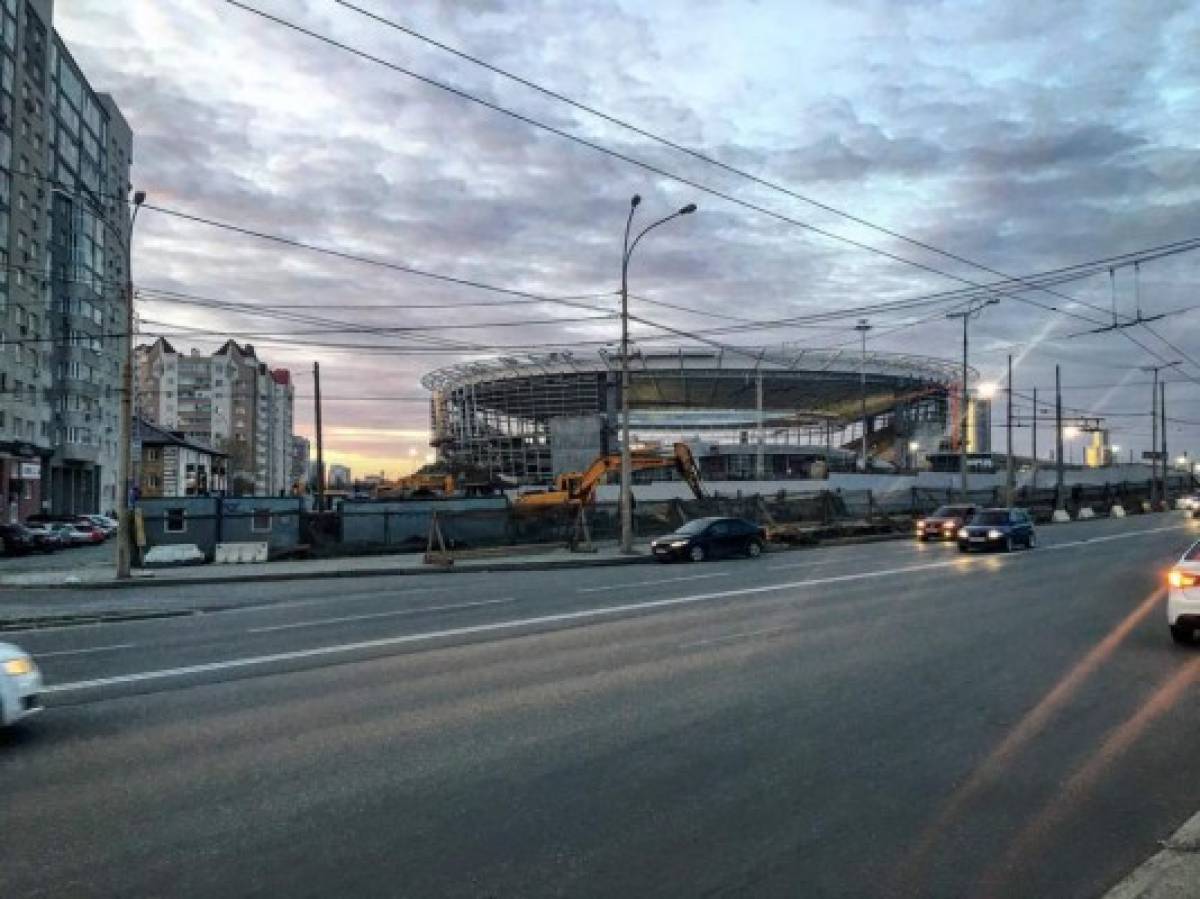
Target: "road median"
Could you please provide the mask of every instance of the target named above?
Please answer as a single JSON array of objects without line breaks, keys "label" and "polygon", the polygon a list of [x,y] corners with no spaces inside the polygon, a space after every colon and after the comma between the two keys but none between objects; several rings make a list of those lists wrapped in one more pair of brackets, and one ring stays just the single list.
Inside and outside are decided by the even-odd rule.
[{"label": "road median", "polygon": [[1104,899],[1190,899],[1200,894],[1200,813],[1197,813],[1169,838],[1162,843],[1163,848],[1106,894]]}]

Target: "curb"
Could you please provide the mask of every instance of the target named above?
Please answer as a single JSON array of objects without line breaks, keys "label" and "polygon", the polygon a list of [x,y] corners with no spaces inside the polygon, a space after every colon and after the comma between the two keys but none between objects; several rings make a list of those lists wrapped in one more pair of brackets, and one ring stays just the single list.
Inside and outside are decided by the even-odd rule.
[{"label": "curb", "polygon": [[235,583],[244,584],[267,582],[384,576],[407,576],[461,573],[465,574],[510,571],[527,571],[598,567],[647,563],[654,560],[648,554],[628,557],[566,559],[537,562],[497,562],[458,568],[442,568],[434,566],[427,568],[400,567],[369,569],[352,569],[254,574],[223,574],[192,578],[137,576],[130,579],[31,585],[15,584],[0,584],[0,592],[12,590],[66,590],[133,589],[145,587],[176,587]]},{"label": "curb", "polygon": [[1200,813],[1197,813],[1168,839],[1162,842],[1164,848],[1136,869],[1104,895],[1103,899],[1184,899],[1195,896],[1200,882]]}]

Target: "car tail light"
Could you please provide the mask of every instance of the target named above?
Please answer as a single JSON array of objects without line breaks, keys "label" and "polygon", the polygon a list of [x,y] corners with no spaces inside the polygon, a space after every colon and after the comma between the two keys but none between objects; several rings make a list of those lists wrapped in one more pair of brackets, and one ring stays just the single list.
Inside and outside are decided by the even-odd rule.
[{"label": "car tail light", "polygon": [[1178,588],[1195,586],[1200,579],[1194,574],[1182,571],[1178,569],[1172,569],[1168,575],[1168,581],[1171,586]]}]

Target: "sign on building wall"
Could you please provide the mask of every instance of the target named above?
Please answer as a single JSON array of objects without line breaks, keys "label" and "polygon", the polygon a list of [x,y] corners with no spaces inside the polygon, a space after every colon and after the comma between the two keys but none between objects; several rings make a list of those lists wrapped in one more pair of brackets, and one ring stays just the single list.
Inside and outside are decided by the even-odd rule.
[{"label": "sign on building wall", "polygon": [[41,466],[40,462],[21,462],[19,469],[19,478],[22,480],[40,480]]}]

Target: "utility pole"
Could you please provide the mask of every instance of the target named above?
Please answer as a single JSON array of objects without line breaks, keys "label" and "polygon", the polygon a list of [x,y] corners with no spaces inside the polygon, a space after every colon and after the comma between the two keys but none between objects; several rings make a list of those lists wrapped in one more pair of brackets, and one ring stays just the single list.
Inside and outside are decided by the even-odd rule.
[{"label": "utility pole", "polygon": [[863,472],[867,472],[867,438],[868,426],[866,388],[866,348],[867,334],[872,328],[867,319],[860,319],[854,329],[861,334],[862,346],[860,361],[860,393],[862,428],[862,432],[860,452],[860,467]]},{"label": "utility pole", "polygon": [[[1151,507],[1155,508],[1159,502],[1158,475],[1158,453],[1159,449],[1158,428],[1159,418],[1158,403],[1160,394],[1159,383],[1159,371],[1182,364],[1179,359],[1171,362],[1155,366],[1142,366],[1141,370],[1153,373],[1152,390],[1151,421],[1152,429],[1150,459],[1151,463],[1150,496]],[[1166,460],[1163,455],[1164,475]]]},{"label": "utility pole", "polygon": [[1012,357],[1010,353],[1007,358],[1007,401],[1006,424],[1006,505],[1011,508],[1014,503],[1015,485],[1013,451],[1013,399],[1012,376]]},{"label": "utility pole", "polygon": [[985,306],[998,303],[999,299],[993,298],[983,302],[970,305],[967,309],[959,312],[947,313],[947,318],[961,318],[963,325],[963,343],[962,382],[960,420],[960,444],[961,498],[963,502],[968,501],[968,492],[969,488],[967,456],[968,434],[969,373],[968,360],[969,351],[968,332],[968,325],[971,318],[980,313]]},{"label": "utility pole", "polygon": [[1038,416],[1038,407],[1037,388],[1035,387],[1032,392],[1033,411],[1032,416],[1031,447],[1032,464],[1031,479],[1032,486],[1036,491],[1037,485],[1038,463],[1037,440]]},{"label": "utility pole", "polygon": [[1161,431],[1162,481],[1161,498],[1164,510],[1170,510],[1169,491],[1169,478],[1167,434],[1167,422],[1165,410],[1165,382],[1160,381],[1159,386],[1160,395],[1159,404]]},{"label": "utility pole", "polygon": [[317,503],[317,511],[324,511],[325,503],[325,472],[323,454],[322,410],[320,387],[320,377],[319,362],[313,361],[315,412],[315,428],[317,463],[316,481]]},{"label": "utility pole", "polygon": [[642,198],[635,194],[631,199],[624,237],[621,276],[621,386],[620,399],[621,407],[620,514],[620,551],[624,554],[632,554],[632,464],[630,418],[629,319],[628,312],[628,269],[633,252],[640,241],[649,231],[677,217],[694,213],[697,208],[695,204],[688,204],[677,211],[652,223],[642,230],[631,243],[629,238],[633,216]]},{"label": "utility pole", "polygon": [[763,390],[763,380],[761,368],[757,371],[756,392],[757,428],[756,473],[756,478],[760,481],[765,480],[764,435]]},{"label": "utility pole", "polygon": [[126,245],[126,263],[125,348],[119,409],[120,420],[119,427],[118,471],[116,490],[118,533],[116,552],[116,579],[130,579],[131,550],[134,537],[130,509],[130,497],[132,489],[132,463],[134,368],[135,362],[134,329],[134,290],[132,274],[132,252],[133,230],[139,212],[146,199],[145,191],[137,191],[133,198],[133,208]]},{"label": "utility pole", "polygon": [[1055,510],[1064,510],[1064,473],[1063,440],[1062,407],[1060,366],[1056,364],[1055,372],[1056,388],[1056,487]]}]

